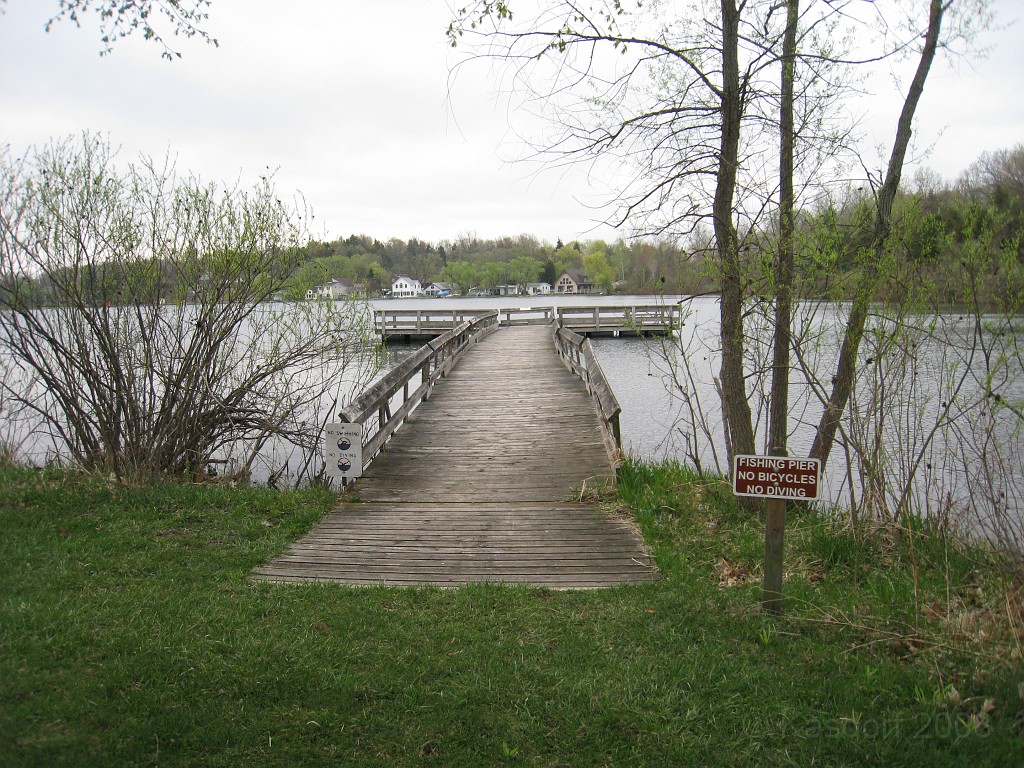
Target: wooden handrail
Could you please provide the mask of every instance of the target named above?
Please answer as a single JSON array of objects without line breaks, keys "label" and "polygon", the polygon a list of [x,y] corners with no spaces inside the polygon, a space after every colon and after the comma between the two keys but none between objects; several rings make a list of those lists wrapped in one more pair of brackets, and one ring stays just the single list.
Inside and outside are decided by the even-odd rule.
[{"label": "wooden handrail", "polygon": [[[567,306],[508,307],[495,310],[502,325],[548,324],[554,320],[561,324],[581,331],[586,334],[595,333],[617,334],[621,332],[670,333],[678,327],[680,310],[678,304],[650,303],[650,304]],[[461,322],[479,317],[483,311],[472,309],[448,309],[440,302],[437,308],[406,309],[401,307],[376,309],[376,326],[382,336],[428,334],[452,327]]]},{"label": "wooden handrail", "polygon": [[678,326],[680,311],[678,304],[653,303],[613,306],[609,305],[589,306],[559,306],[556,312],[558,324],[569,327],[583,329],[584,333],[603,332],[613,332],[617,330],[641,330],[647,332],[669,333]]},{"label": "wooden handrail", "polygon": [[565,327],[557,321],[553,327],[553,338],[556,350],[566,364],[587,386],[588,391],[595,400],[602,420],[602,427],[617,452],[621,452],[622,447],[619,418],[621,408],[603,372],[589,339]]},{"label": "wooden handrail", "polygon": [[[493,311],[462,322],[454,328],[425,344],[399,365],[365,390],[339,413],[340,421],[361,424],[363,428],[363,464],[365,469],[420,402],[428,398],[435,383],[450,371],[464,351],[498,328],[498,313]],[[403,396],[397,404],[392,402],[400,390]],[[413,382],[418,373],[420,377],[419,382]]]}]

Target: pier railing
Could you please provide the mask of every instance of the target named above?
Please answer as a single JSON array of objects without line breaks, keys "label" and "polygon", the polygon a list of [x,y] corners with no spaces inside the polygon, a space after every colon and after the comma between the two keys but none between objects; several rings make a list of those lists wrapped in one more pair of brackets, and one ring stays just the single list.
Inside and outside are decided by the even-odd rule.
[{"label": "pier railing", "polygon": [[621,434],[619,420],[621,408],[603,372],[589,339],[556,322],[553,328],[553,337],[556,350],[567,366],[586,384],[588,391],[597,403],[603,430],[617,452],[621,452]]},{"label": "pier railing", "polygon": [[483,314],[476,313],[427,343],[359,395],[354,401],[340,412],[339,417],[342,422],[357,423],[363,425],[363,464],[365,468],[418,405],[429,396],[434,384],[448,373],[466,350],[498,328],[498,312],[492,311]]},{"label": "pier railing", "polygon": [[592,306],[586,307],[564,306],[556,308],[556,320],[559,325],[568,328],[581,335],[668,335],[679,326],[680,308],[678,304],[645,304],[622,306]]},{"label": "pier railing", "polygon": [[[554,321],[583,335],[669,335],[679,326],[680,309],[677,304],[651,304],[634,305],[560,306],[505,308],[495,310],[500,324],[505,326],[538,324],[546,325]],[[403,337],[424,338],[439,335],[461,323],[479,317],[483,311],[471,309],[446,309],[440,300],[438,308],[420,309],[388,308],[375,310],[375,326],[383,338]]]}]

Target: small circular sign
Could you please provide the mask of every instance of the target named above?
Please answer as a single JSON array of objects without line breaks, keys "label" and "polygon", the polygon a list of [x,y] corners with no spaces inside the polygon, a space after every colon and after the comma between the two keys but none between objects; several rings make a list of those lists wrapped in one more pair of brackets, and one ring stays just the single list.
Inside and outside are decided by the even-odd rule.
[{"label": "small circular sign", "polygon": [[351,470],[352,466],[351,461],[348,459],[343,457],[338,460],[338,466],[339,470],[343,472],[347,472]]},{"label": "small circular sign", "polygon": [[339,450],[346,451],[351,449],[352,445],[350,439],[346,436],[341,436],[338,441],[338,446]]}]

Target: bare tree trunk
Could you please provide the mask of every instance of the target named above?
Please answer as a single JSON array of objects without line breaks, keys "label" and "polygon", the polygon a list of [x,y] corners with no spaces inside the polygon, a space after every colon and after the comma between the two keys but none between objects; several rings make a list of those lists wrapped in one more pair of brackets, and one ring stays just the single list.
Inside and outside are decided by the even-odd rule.
[{"label": "bare tree trunk", "polygon": [[788,438],[788,386],[792,329],[792,297],[794,273],[794,183],[794,93],[795,66],[799,12],[799,0],[787,0],[787,20],[783,44],[780,112],[780,168],[779,239],[775,279],[775,316],[772,383],[770,397],[769,434],[769,449],[785,452]]},{"label": "bare tree trunk", "polygon": [[847,324],[836,370],[832,392],[825,406],[809,456],[821,459],[823,464],[827,462],[839,423],[852,391],[859,348],[863,335],[871,299],[880,277],[879,265],[883,257],[887,239],[890,234],[893,204],[900,182],[902,170],[912,131],[912,121],[936,52],[947,0],[931,0],[928,26],[921,56],[898,122],[896,135],[885,178],[877,196],[872,243],[873,260],[865,265]]},{"label": "bare tree trunk", "polygon": [[733,208],[737,171],[742,110],[738,54],[739,13],[735,0],[722,0],[722,53],[723,79],[721,91],[721,133],[715,196],[713,204],[713,218],[717,249],[721,264],[721,306],[720,310],[722,354],[720,373],[724,423],[728,437],[727,444],[729,467],[735,454],[754,453],[754,435],[744,376],[744,347],[742,309],[742,292],[738,237],[733,219]]}]

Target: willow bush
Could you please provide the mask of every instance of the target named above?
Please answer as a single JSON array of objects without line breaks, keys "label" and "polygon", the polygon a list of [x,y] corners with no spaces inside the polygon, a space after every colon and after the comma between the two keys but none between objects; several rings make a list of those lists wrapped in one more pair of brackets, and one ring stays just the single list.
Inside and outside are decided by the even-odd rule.
[{"label": "willow bush", "polygon": [[268,442],[283,440],[313,450],[320,413],[339,395],[341,384],[365,377],[374,367],[366,305],[323,303],[282,304],[274,301],[298,265],[298,252],[305,239],[307,214],[300,204],[284,204],[267,177],[250,188],[205,183],[192,176],[179,176],[173,164],[145,159],[118,168],[110,141],[85,134],[34,148],[22,157],[0,155],[0,353],[15,372],[0,383],[5,401],[32,413],[59,453],[85,469],[108,471],[122,478],[185,476],[204,471],[210,462],[230,460],[245,468]]}]

